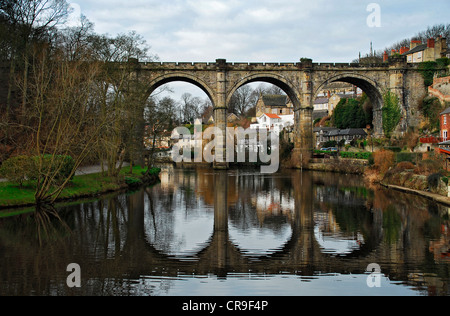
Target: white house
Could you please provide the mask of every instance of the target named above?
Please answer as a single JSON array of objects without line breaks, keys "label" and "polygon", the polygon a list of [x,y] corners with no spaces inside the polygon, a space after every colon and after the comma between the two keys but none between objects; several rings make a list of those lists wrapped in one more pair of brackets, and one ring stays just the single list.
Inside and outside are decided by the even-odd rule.
[{"label": "white house", "polygon": [[250,127],[252,129],[265,129],[269,131],[272,131],[278,134],[285,128],[293,126],[294,122],[294,115],[280,115],[268,113],[264,113],[259,117],[257,119],[257,123],[251,124]]}]

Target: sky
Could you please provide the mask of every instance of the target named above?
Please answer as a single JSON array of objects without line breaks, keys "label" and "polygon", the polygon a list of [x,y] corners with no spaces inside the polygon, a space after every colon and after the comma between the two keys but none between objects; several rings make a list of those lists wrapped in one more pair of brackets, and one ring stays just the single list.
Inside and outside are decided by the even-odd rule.
[{"label": "sky", "polygon": [[304,57],[311,58],[315,62],[350,62],[358,57],[359,53],[364,55],[370,52],[370,45],[372,41],[374,50],[381,50],[403,39],[410,37],[432,25],[450,22],[450,0],[378,0],[228,0],[130,0],[126,1],[112,0],[68,0],[74,10],[71,17],[72,24],[82,14],[94,23],[96,33],[114,35],[135,31],[144,37],[151,49],[151,53],[159,56],[159,61],[170,62],[213,62],[220,57],[230,62],[297,62]]}]

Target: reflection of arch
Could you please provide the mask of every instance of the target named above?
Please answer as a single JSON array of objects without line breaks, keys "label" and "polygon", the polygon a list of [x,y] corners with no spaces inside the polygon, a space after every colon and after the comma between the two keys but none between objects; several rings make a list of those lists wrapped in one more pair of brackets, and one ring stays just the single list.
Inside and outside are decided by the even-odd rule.
[{"label": "reflection of arch", "polygon": [[[382,237],[377,226],[372,226],[373,230],[361,232],[364,237],[364,242],[361,247],[345,254],[334,254],[324,252],[314,234],[314,212],[313,187],[317,185],[309,175],[298,172],[293,174],[292,181],[298,184],[303,183],[307,189],[304,193],[293,191],[295,198],[295,216],[286,222],[290,227],[290,233],[272,248],[261,248],[262,253],[249,253],[247,248],[243,247],[241,242],[230,231],[230,219],[228,199],[229,182],[235,182],[229,179],[229,172],[215,172],[212,179],[207,174],[210,183],[214,183],[214,216],[213,233],[207,237],[203,235],[198,247],[190,248],[180,256],[169,252],[151,243],[145,228],[145,215],[152,215],[144,210],[146,204],[142,201],[142,214],[140,226],[142,232],[138,241],[130,243],[136,248],[138,243],[145,248],[145,252],[134,251],[139,254],[143,262],[148,258],[149,262],[153,262],[151,257],[154,253],[160,263],[169,264],[176,263],[182,265],[186,270],[207,271],[220,271],[226,275],[229,267],[234,271],[248,271],[249,266],[253,271],[279,271],[286,268],[310,267],[322,271],[331,265],[345,271],[349,258],[363,262],[370,261],[371,256],[381,243]],[[361,222],[361,225],[370,227],[373,219],[369,214],[365,217],[369,222]]]},{"label": "reflection of arch", "polygon": [[298,96],[293,84],[289,81],[283,77],[275,74],[265,73],[260,73],[258,74],[250,75],[238,81],[231,89],[227,98],[227,104],[230,102],[231,98],[236,91],[241,87],[246,84],[260,81],[272,84],[278,87],[284,91],[289,97],[293,104],[295,109],[301,108],[301,103]]},{"label": "reflection of arch", "polygon": [[195,76],[186,73],[178,72],[179,73],[174,73],[162,75],[156,78],[150,82],[150,86],[148,90],[148,95],[151,95],[151,93],[161,86],[168,83],[177,81],[186,82],[194,85],[198,87],[207,94],[213,105],[215,104],[215,93],[213,89],[211,89],[207,83],[201,79]]}]

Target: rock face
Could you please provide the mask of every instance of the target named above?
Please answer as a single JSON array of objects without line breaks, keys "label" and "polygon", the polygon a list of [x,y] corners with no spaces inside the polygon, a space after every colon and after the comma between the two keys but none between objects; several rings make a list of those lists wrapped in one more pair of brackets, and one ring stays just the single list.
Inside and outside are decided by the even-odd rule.
[{"label": "rock face", "polygon": [[432,183],[428,176],[415,174],[410,171],[406,171],[398,173],[387,173],[383,180],[383,184],[393,185],[405,187],[411,189],[430,192],[444,196],[448,196],[448,189],[447,184],[443,181],[442,177],[439,177],[437,183]]}]

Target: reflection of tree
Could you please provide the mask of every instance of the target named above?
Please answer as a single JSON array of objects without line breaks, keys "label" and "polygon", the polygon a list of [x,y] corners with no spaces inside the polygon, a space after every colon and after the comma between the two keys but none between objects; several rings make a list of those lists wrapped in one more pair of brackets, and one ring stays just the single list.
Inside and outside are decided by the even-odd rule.
[{"label": "reflection of tree", "polygon": [[401,218],[396,209],[394,205],[389,205],[383,213],[383,226],[384,239],[387,244],[394,244],[398,241],[401,231],[402,226],[402,222]]},{"label": "reflection of tree", "polygon": [[54,206],[48,205],[39,205],[36,209],[34,216],[39,243],[41,246],[45,242],[60,238],[67,235],[71,231],[68,225],[62,220]]}]

